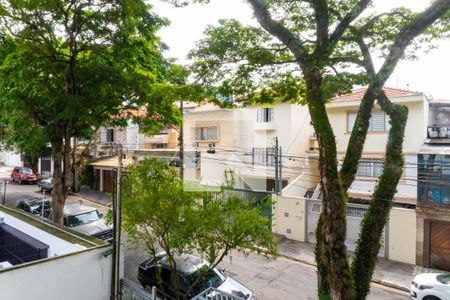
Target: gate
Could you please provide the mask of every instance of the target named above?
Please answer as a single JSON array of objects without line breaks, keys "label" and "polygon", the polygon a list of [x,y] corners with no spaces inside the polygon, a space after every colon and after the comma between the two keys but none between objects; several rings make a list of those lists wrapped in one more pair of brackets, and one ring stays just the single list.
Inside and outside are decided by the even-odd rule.
[{"label": "gate", "polygon": [[[348,203],[347,206],[347,212],[346,216],[347,226],[347,234],[345,243],[348,251],[353,251],[356,249],[356,243],[359,236],[360,224],[365,213],[368,209],[367,205]],[[322,207],[322,202],[315,200],[307,200],[307,215],[306,238],[307,242],[315,244],[316,242],[316,235],[315,233],[319,217]],[[386,226],[381,237],[381,246],[378,255],[380,257],[385,257],[385,246],[386,240],[385,236]]]}]

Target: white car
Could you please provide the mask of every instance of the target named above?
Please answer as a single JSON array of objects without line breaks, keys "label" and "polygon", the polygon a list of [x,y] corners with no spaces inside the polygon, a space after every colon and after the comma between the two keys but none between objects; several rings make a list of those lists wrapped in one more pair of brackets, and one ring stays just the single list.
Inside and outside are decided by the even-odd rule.
[{"label": "white car", "polygon": [[413,280],[411,286],[411,295],[412,299],[419,300],[450,300],[450,274],[440,273],[425,273],[416,276]]}]

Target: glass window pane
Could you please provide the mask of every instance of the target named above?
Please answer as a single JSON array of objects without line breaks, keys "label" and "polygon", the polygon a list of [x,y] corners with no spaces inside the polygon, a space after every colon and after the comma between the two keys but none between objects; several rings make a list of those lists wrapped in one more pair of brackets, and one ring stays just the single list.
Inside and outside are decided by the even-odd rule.
[{"label": "glass window pane", "polygon": [[348,113],[347,116],[347,132],[351,132],[353,128],[356,118],[357,113]]}]

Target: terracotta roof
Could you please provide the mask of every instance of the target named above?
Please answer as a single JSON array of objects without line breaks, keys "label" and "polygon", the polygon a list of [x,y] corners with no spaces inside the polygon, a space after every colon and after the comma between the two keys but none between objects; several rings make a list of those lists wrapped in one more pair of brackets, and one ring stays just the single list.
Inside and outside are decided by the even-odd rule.
[{"label": "terracotta roof", "polygon": [[[117,156],[113,156],[115,157],[111,157],[99,160],[95,162],[91,163],[92,166],[97,167],[114,168],[116,168],[118,167],[118,163],[119,157]],[[129,167],[130,165],[134,164],[134,161],[132,157],[128,157],[128,156],[122,160],[123,166],[125,168]]]},{"label": "terracotta roof", "polygon": [[[351,94],[337,96],[331,99],[332,102],[358,101],[362,99],[367,89],[368,88],[362,88],[354,90]],[[383,87],[383,90],[389,98],[394,97],[403,97],[408,96],[423,95],[423,93],[421,92],[414,91],[402,89],[386,87]]]}]

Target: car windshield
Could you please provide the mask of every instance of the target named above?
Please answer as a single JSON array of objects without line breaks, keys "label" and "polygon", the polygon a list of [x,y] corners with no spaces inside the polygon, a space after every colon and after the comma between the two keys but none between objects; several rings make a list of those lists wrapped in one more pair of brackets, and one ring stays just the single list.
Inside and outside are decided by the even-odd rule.
[{"label": "car windshield", "polygon": [[441,275],[437,275],[437,280],[442,283],[445,284],[450,284],[450,274],[439,274]]},{"label": "car windshield", "polygon": [[68,217],[68,226],[71,227],[77,226],[89,223],[100,219],[97,210],[93,210],[95,211],[86,212],[78,215]]},{"label": "car windshield", "polygon": [[194,287],[192,291],[192,295],[196,295],[207,289],[211,287],[217,288],[222,284],[224,280],[213,270],[203,267],[194,272],[186,277],[187,280],[190,285],[194,284],[194,283],[200,276],[201,278],[197,284]]},{"label": "car windshield", "polygon": [[21,169],[20,172],[22,174],[33,174],[32,170],[30,169]]},{"label": "car windshield", "polygon": [[[38,202],[30,205],[31,212],[34,214],[41,214],[42,212],[42,202]],[[51,202],[47,200],[44,205],[45,206],[45,210],[50,210],[51,208]]]}]

